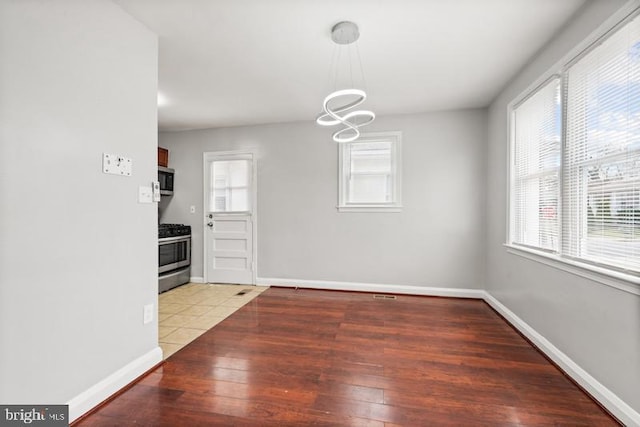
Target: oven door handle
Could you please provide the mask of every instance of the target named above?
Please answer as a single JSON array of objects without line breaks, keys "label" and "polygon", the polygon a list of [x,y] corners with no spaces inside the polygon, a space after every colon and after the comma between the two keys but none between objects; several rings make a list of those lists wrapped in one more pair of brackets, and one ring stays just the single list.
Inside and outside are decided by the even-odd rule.
[{"label": "oven door handle", "polygon": [[188,236],[178,236],[172,237],[160,238],[158,239],[159,245],[162,245],[184,241],[188,241],[191,239],[191,235],[186,235]]}]

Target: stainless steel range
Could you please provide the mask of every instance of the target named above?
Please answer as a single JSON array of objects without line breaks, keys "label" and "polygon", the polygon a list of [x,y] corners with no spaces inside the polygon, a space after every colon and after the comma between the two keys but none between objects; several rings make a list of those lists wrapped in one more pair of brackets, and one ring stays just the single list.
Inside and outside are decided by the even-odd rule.
[{"label": "stainless steel range", "polygon": [[159,293],[163,292],[190,281],[191,243],[191,226],[182,224],[159,224]]}]

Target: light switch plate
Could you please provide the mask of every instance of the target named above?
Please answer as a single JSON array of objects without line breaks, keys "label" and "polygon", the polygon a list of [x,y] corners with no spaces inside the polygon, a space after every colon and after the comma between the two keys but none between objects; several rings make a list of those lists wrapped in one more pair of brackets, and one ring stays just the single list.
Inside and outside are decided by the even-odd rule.
[{"label": "light switch plate", "polygon": [[141,203],[153,203],[153,188],[148,186],[140,186],[139,189],[138,202]]},{"label": "light switch plate", "polygon": [[132,176],[132,159],[117,155],[113,154],[103,153],[103,172],[107,174],[111,174],[125,176]]}]

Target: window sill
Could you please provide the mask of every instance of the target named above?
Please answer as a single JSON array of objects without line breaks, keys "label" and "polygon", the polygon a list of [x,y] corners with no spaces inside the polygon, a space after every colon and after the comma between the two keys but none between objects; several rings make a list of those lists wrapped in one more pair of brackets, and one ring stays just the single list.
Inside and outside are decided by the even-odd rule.
[{"label": "window sill", "polygon": [[507,250],[508,253],[526,258],[562,270],[566,272],[586,278],[617,289],[637,295],[640,295],[640,277],[615,271],[600,267],[564,258],[558,255],[505,243],[503,245]]},{"label": "window sill", "polygon": [[362,205],[358,206],[337,206],[338,212],[372,212],[385,213],[402,212],[402,206],[400,205],[387,206],[375,205]]}]

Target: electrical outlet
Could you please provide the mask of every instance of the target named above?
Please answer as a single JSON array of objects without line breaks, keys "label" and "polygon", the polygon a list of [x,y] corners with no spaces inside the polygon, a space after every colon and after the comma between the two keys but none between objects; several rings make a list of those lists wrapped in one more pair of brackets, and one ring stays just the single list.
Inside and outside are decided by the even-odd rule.
[{"label": "electrical outlet", "polygon": [[196,207],[193,205],[191,205],[190,208],[190,213],[193,214],[196,212]]},{"label": "electrical outlet", "polygon": [[154,304],[148,304],[143,307],[143,324],[147,324],[153,321],[154,315]]}]

